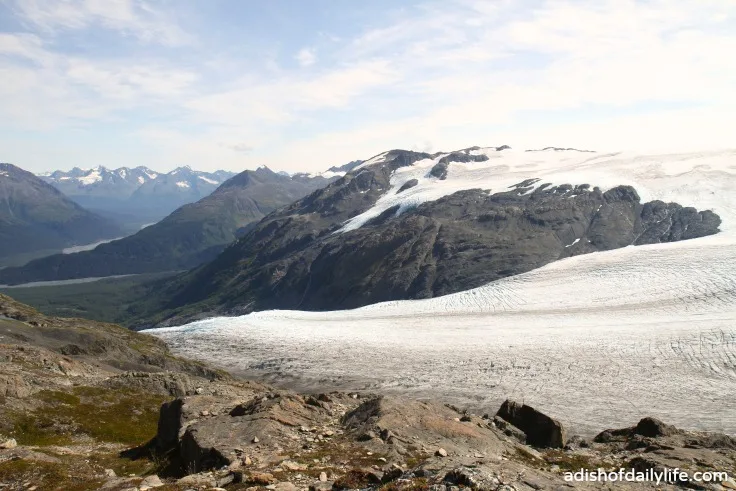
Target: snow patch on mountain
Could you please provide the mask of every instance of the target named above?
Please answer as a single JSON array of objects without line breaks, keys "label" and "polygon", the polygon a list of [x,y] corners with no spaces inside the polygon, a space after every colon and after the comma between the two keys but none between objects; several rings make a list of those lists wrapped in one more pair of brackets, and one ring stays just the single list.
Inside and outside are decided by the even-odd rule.
[{"label": "snow patch on mountain", "polygon": [[99,167],[93,170],[84,176],[77,178],[77,179],[82,185],[86,186],[94,184],[94,183],[102,181],[102,169],[103,168]]},{"label": "snow patch on mountain", "polygon": [[[507,191],[526,179],[539,179],[534,185],[588,184],[599,187],[603,191],[621,185],[631,185],[636,189],[643,201],[660,200],[713,211],[720,215],[724,223],[722,229],[733,229],[736,222],[736,199],[732,189],[736,189],[736,173],[732,165],[736,159],[736,151],[713,152],[649,156],[625,153],[600,153],[565,149],[535,152],[507,150],[500,152],[494,147],[471,150],[474,155],[486,155],[488,160],[481,162],[450,162],[446,179],[435,178],[429,172],[441,159],[452,154],[444,153],[395,170],[391,178],[391,188],[367,211],[347,221],[338,232],[345,232],[359,228],[388,209],[397,206],[399,214],[422,203],[436,200],[458,191],[477,188],[493,193]],[[361,165],[358,169],[385,161],[386,154],[380,154]],[[396,193],[403,185],[414,178],[418,184],[400,193]]]}]

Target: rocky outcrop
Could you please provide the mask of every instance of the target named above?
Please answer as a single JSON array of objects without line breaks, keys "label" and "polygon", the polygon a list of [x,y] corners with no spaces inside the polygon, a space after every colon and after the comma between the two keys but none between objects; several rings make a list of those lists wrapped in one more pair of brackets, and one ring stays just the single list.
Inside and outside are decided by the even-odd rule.
[{"label": "rocky outcrop", "polygon": [[524,434],[526,443],[536,447],[563,448],[567,440],[566,432],[562,424],[558,421],[527,405],[518,403],[507,399],[498,410],[496,417],[514,426]]},{"label": "rocky outcrop", "polygon": [[[587,469],[624,467],[639,470],[680,467],[689,471],[720,468],[729,469],[728,460],[736,456],[731,437],[680,430],[648,417],[629,429],[607,430],[611,437],[590,442],[576,435],[564,449],[565,431],[555,420],[528,406],[506,400],[494,418],[458,412],[455,408],[428,401],[418,401],[401,397],[337,393],[317,397],[267,391],[241,402],[212,408],[217,399],[194,395],[163,406],[158,440],[177,451],[187,469],[198,473],[180,480],[179,484],[230,482],[287,489],[287,485],[315,489],[377,489],[389,483],[399,487],[417,484],[437,490],[449,491],[458,486],[470,489],[515,490],[563,489],[565,473]],[[622,489],[656,489],[656,483],[616,483]],[[501,422],[521,433],[528,440],[526,445],[502,428]],[[575,483],[583,489],[598,489],[592,483]],[[646,438],[647,446],[630,444]]]},{"label": "rocky outcrop", "polygon": [[402,192],[415,186],[419,184],[417,179],[410,179],[405,183],[401,186],[397,192],[397,194]]},{"label": "rocky outcrop", "polygon": [[109,378],[103,382],[103,386],[115,389],[133,387],[155,393],[162,393],[177,397],[195,394],[197,383],[193,381],[191,377],[186,374],[171,372],[156,373],[144,372],[127,372]]}]

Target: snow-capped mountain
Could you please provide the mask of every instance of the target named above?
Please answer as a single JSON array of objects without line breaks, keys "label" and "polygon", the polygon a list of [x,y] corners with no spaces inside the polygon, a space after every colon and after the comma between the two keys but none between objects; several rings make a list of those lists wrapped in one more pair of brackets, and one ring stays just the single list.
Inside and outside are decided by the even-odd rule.
[{"label": "snow-capped mountain", "polygon": [[140,226],[159,220],[183,204],[194,202],[211,193],[234,173],[220,170],[213,172],[196,171],[188,167],[180,167],[168,173],[157,172],[143,166],[133,168],[123,167],[116,169],[109,169],[103,166],[99,166],[92,169],[81,169],[76,167],[69,171],[56,171],[39,176],[79,204],[127,225],[131,232],[137,230]]},{"label": "snow-capped mountain", "polygon": [[40,177],[48,182],[68,196],[73,197],[78,195],[97,196],[105,196],[111,198],[128,198],[142,185],[159,177],[159,173],[142,166],[134,168],[123,167],[116,169],[109,169],[103,166],[99,166],[95,168],[86,170],[75,167],[69,171],[62,171],[58,170],[47,175],[40,175]]},{"label": "snow-capped mountain", "polygon": [[189,192],[193,189],[201,189],[201,193],[207,194],[235,173],[220,170],[213,172],[196,171],[187,166],[178,168],[168,173],[160,173],[143,166],[133,168],[123,167],[115,169],[109,169],[103,166],[99,166],[95,168],[86,170],[76,167],[69,171],[56,171],[38,176],[50,183],[69,196],[84,195],[102,195],[113,198],[122,197],[128,198],[141,187],[153,182],[149,187],[160,189],[172,183],[182,192]]},{"label": "snow-capped mountain", "polygon": [[187,288],[183,294],[172,292],[180,303],[170,314],[182,320],[206,307],[216,315],[275,309],[332,310],[359,307],[384,301],[431,298],[472,289],[496,280],[523,273],[567,257],[626,247],[678,241],[718,234],[723,221],[730,221],[733,213],[722,194],[733,194],[724,179],[709,179],[707,189],[698,188],[701,172],[729,172],[736,159],[732,154],[654,155],[607,154],[554,148],[532,152],[501,147],[475,148],[433,154],[400,150],[384,152],[365,161],[328,186],[261,220],[249,235],[235,242],[211,267],[193,272],[180,284],[208,285],[207,289]]},{"label": "snow-capped mountain", "polygon": [[183,166],[165,174],[158,174],[156,178],[144,182],[132,193],[131,200],[138,203],[145,202],[155,205],[157,203],[179,203],[176,207],[198,200],[214,191],[219,185],[234,175],[234,173],[223,171],[217,171],[212,173],[194,170],[188,166]]}]

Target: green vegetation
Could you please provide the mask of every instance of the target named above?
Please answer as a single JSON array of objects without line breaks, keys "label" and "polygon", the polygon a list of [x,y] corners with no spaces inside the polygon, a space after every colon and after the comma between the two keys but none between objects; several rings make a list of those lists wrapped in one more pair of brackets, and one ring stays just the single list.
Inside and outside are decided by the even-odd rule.
[{"label": "green vegetation", "polygon": [[146,297],[154,282],[174,276],[177,273],[167,273],[144,274],[120,278],[105,279],[92,282],[60,285],[0,289],[0,293],[8,295],[20,302],[30,305],[46,315],[65,317],[81,317],[92,320],[124,324],[136,314],[138,301]]},{"label": "green vegetation", "polygon": [[119,389],[115,390],[93,387],[74,387],[72,394],[55,391],[41,391],[37,397],[44,404],[33,411],[13,415],[14,424],[12,435],[20,444],[36,446],[67,445],[77,437],[85,435],[102,442],[123,444],[133,446],[145,443],[156,434],[158,418],[158,407],[169,398],[144,392]]},{"label": "green vegetation", "polygon": [[61,253],[62,249],[47,249],[43,250],[25,251],[19,253],[0,257],[0,268],[9,267],[16,267],[21,266],[32,260],[55,254]]},{"label": "green vegetation", "polygon": [[581,469],[585,469],[594,470],[600,467],[607,467],[602,462],[594,461],[590,456],[569,453],[562,450],[548,450],[545,455],[545,459],[548,463],[559,466],[562,471],[578,471]]},{"label": "green vegetation", "polygon": [[0,463],[0,482],[32,482],[38,489],[49,490],[80,491],[92,491],[98,489],[103,482],[102,480],[93,480],[80,476],[69,466],[62,463],[34,462],[23,460],[11,460]]},{"label": "green vegetation", "polygon": [[378,489],[382,491],[425,491],[429,489],[429,484],[426,478],[415,478],[406,483],[400,482],[392,482],[385,485]]}]

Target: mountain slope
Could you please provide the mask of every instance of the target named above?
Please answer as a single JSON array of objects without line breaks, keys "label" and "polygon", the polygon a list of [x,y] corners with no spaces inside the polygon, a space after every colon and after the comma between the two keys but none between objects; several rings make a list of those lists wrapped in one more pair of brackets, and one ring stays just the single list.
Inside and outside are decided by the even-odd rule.
[{"label": "mountain slope", "polygon": [[[331,185],[262,220],[252,231],[223,252],[217,259],[169,284],[152,312],[162,307],[168,310],[153,318],[157,323],[169,316],[171,323],[206,315],[243,313],[271,309],[329,310],[353,308],[388,300],[428,298],[470,289],[507,276],[523,273],[564,257],[629,246],[683,240],[717,233],[722,219],[714,211],[684,207],[670,200],[675,196],[709,205],[708,197],[701,192],[694,200],[687,188],[678,194],[657,193],[656,180],[669,171],[666,156],[624,158],[620,156],[571,151],[516,152],[502,147],[487,149],[473,148],[451,153],[428,154],[393,150],[368,160]],[[696,155],[689,158],[670,157],[674,166],[699,171],[698,165],[708,160]],[[649,200],[640,199],[638,188]]]},{"label": "mountain slope", "polygon": [[212,173],[192,170],[188,167],[178,168],[169,173],[159,173],[142,166],[134,168],[123,167],[116,169],[108,169],[103,166],[99,166],[93,169],[85,170],[75,168],[68,172],[58,171],[41,177],[80,205],[125,224],[132,230],[137,231],[141,225],[157,221],[182,205],[194,202],[208,195],[226,180],[234,175],[232,172],[218,171]]},{"label": "mountain slope", "polygon": [[166,174],[160,174],[154,179],[145,182],[133,192],[129,199],[129,203],[135,203],[139,206],[146,206],[156,209],[174,209],[189,203],[195,202],[211,193],[220,185],[235,174],[223,170],[212,173],[192,170],[189,166],[184,166],[176,169]]},{"label": "mountain slope", "polygon": [[23,267],[0,270],[0,283],[14,284],[34,281],[55,280],[189,269],[213,258],[249,226],[273,211],[327,184],[329,180],[320,177],[310,178],[303,176],[288,177],[277,174],[266,168],[255,171],[246,171],[228,180],[213,193],[197,202],[183,206],[160,222],[145,228],[134,235],[99,246],[93,250],[73,254],[57,255],[33,261]]},{"label": "mountain slope", "polygon": [[101,217],[88,211],[66,197],[59,191],[32,174],[10,164],[0,164],[0,257],[29,253],[35,251],[58,249],[69,246],[117,236],[121,233],[117,227]]}]

